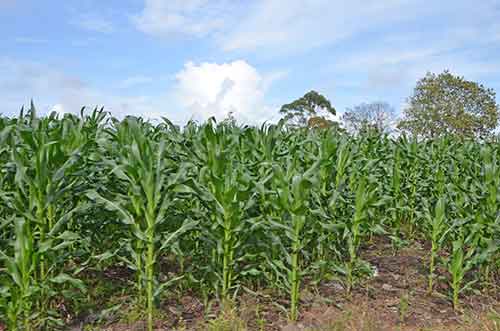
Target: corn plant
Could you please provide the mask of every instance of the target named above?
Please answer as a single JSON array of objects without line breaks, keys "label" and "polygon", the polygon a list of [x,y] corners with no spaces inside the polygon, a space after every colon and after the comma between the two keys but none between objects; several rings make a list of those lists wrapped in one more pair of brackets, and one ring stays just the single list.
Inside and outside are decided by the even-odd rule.
[{"label": "corn plant", "polygon": [[446,237],[448,225],[446,222],[446,217],[445,213],[446,205],[444,198],[440,198],[436,203],[433,213],[428,211],[427,216],[427,222],[429,229],[428,231],[430,235],[431,247],[430,257],[429,264],[428,287],[428,293],[432,295],[433,289],[434,274],[436,265],[436,261],[438,254],[444,243]]},{"label": "corn plant", "polygon": [[95,191],[88,192],[88,197],[102,203],[109,209],[117,213],[122,223],[128,230],[124,246],[129,254],[121,257],[129,267],[137,272],[137,288],[139,299],[139,304],[145,303],[147,314],[147,326],[149,331],[153,330],[154,299],[159,296],[164,288],[172,283],[176,279],[171,279],[161,284],[157,283],[155,268],[158,257],[165,250],[171,248],[180,235],[193,228],[197,224],[186,215],[186,220],[180,224],[170,217],[171,207],[177,202],[179,194],[190,191],[184,184],[187,180],[185,176],[186,170],[169,156],[168,151],[176,147],[171,144],[167,146],[167,141],[156,141],[153,128],[130,117],[122,122],[115,122],[113,129],[108,130],[111,139],[102,142],[105,153],[110,156],[103,160],[116,181],[116,185],[109,188],[101,194]]},{"label": "corn plant", "polygon": [[[376,206],[380,203],[384,203],[383,199],[377,202],[377,193],[376,189],[369,179],[364,176],[361,176],[356,178],[356,184],[351,184],[355,191],[353,213],[352,219],[345,224],[343,237],[346,241],[347,245],[348,255],[347,260],[344,265],[346,275],[347,291],[350,292],[354,284],[355,278],[355,272],[358,266],[361,266],[358,256],[358,252],[361,240],[366,234],[366,229],[363,228],[365,222],[367,222],[370,216],[370,209]],[[355,177],[351,177],[351,182],[354,181]]]},{"label": "corn plant", "polygon": [[[11,144],[7,141],[11,137],[12,125],[8,125],[8,122],[2,118],[0,118],[0,185],[1,189],[0,196],[0,201],[7,192],[12,191],[13,182],[13,171],[8,169],[7,165],[10,158],[10,148]],[[4,246],[6,240],[11,237],[11,231],[10,222],[8,219],[9,211],[5,203],[0,203],[0,247]]]},{"label": "corn plant", "polygon": [[401,210],[405,213],[403,213],[401,222],[401,224],[408,239],[414,239],[416,233],[417,212],[419,201],[419,189],[424,186],[419,185],[421,166],[421,161],[422,155],[421,150],[424,145],[419,145],[415,139],[410,139],[403,137],[397,142],[400,148],[403,156],[404,163],[398,168],[402,170],[401,176],[404,180],[401,185],[405,199],[405,208]]},{"label": "corn plant", "polygon": [[[83,290],[82,282],[75,278],[82,268],[76,268],[71,276],[65,272],[65,265],[72,260],[71,250],[79,239],[78,234],[68,229],[68,224],[78,211],[85,207],[71,202],[71,194],[82,180],[82,177],[74,176],[79,166],[80,155],[85,144],[85,140],[75,139],[74,123],[71,118],[58,119],[54,113],[43,119],[37,118],[33,104],[27,115],[21,115],[11,128],[10,149],[10,158],[6,168],[14,173],[14,185],[5,187],[1,196],[5,205],[11,216],[10,220],[24,219],[23,226],[27,228],[22,233],[31,236],[32,256],[32,274],[25,279],[32,283],[28,286],[37,287],[37,295],[31,298],[33,304],[20,307],[32,309],[23,313],[27,316],[37,311],[37,329],[51,328],[60,323],[54,304],[55,297],[64,293],[61,289],[65,283]],[[16,282],[9,285],[16,287],[20,284]],[[12,289],[11,293],[19,290]],[[13,255],[17,254],[14,249]]]},{"label": "corn plant", "polygon": [[36,262],[38,258],[38,254],[34,249],[34,238],[24,218],[17,218],[14,220],[15,228],[15,238],[13,241],[13,256],[7,256],[8,252],[0,251],[0,260],[4,262],[6,266],[6,272],[10,278],[2,288],[1,297],[3,312],[7,319],[9,329],[30,331],[34,329],[33,322],[35,315],[33,307],[35,298],[40,289],[35,280]]},{"label": "corn plant", "polygon": [[[488,146],[481,150],[481,155],[483,166],[481,180],[477,181],[478,190],[483,192],[484,197],[480,203],[482,212],[478,218],[477,226],[481,237],[488,240],[500,241],[500,215],[498,205],[500,193],[499,189],[500,185],[500,167],[498,163],[497,156],[494,149]],[[486,264],[482,266],[485,283],[488,282],[490,277],[490,264]],[[492,252],[492,257],[494,256],[496,252]]]},{"label": "corn plant", "polygon": [[346,188],[345,182],[347,178],[347,172],[351,159],[350,147],[348,141],[343,137],[336,137],[335,131],[327,131],[322,135],[316,137],[320,142],[318,159],[319,163],[318,170],[318,181],[319,189],[315,189],[311,192],[313,200],[311,213],[316,217],[314,224],[311,228],[314,233],[314,238],[312,243],[313,265],[319,272],[314,272],[315,282],[320,282],[331,274],[341,254],[338,248],[341,226],[339,211],[341,210],[340,206],[343,194]]},{"label": "corn plant", "polygon": [[472,264],[468,260],[471,256],[473,254],[473,250],[469,250],[465,255],[464,252],[464,242],[462,237],[452,242],[452,252],[448,266],[448,269],[451,275],[451,279],[450,284],[452,291],[452,300],[454,309],[457,310],[459,306],[459,294],[464,290],[468,288],[474,281],[468,283],[464,286],[462,285],[466,272],[472,268]]},{"label": "corn plant", "polygon": [[[194,144],[194,157],[198,166],[198,175],[193,185],[204,207],[207,211],[201,224],[202,239],[208,249],[212,252],[207,274],[215,276],[212,282],[214,289],[224,300],[228,299],[230,292],[234,290],[241,276],[257,271],[250,262],[252,249],[249,243],[252,233],[258,225],[259,216],[251,214],[251,210],[256,202],[255,185],[250,173],[244,163],[247,156],[240,152],[238,133],[239,129],[224,123],[218,126],[214,122],[210,122],[201,128],[201,132]],[[253,244],[258,245],[258,241]],[[201,253],[206,254],[206,250]]]},{"label": "corn plant", "polygon": [[455,310],[459,310],[459,295],[462,293],[472,289],[472,287],[479,279],[478,274],[472,274],[471,271],[476,270],[492,257],[498,250],[498,242],[484,236],[484,231],[478,216],[473,214],[474,206],[473,202],[468,200],[475,195],[469,189],[463,188],[455,194],[455,221],[450,229],[454,234],[454,238],[451,244],[451,249],[450,256],[445,265],[450,276],[449,284],[452,291],[451,295],[453,306]]},{"label": "corn plant", "polygon": [[395,146],[393,154],[392,170],[391,179],[391,194],[393,203],[390,210],[392,213],[392,225],[396,237],[399,238],[401,230],[401,219],[403,216],[402,209],[404,208],[404,204],[403,193],[401,187],[402,183],[401,156],[401,149]]},{"label": "corn plant", "polygon": [[[460,297],[479,289],[478,282],[493,289],[500,267],[500,216],[498,205],[500,197],[500,151],[498,140],[477,141],[450,137],[422,140],[399,137],[394,139],[369,130],[353,137],[336,129],[304,129],[287,127],[283,122],[259,127],[240,126],[230,119],[218,124],[212,119],[202,125],[191,121],[181,129],[166,119],[155,125],[140,118],[128,117],[121,121],[111,118],[101,109],[74,115],[37,117],[33,106],[17,118],[0,118],[0,319],[8,321],[11,329],[51,330],[64,328],[59,302],[84,306],[81,270],[90,267],[89,273],[108,264],[124,264],[134,271],[137,307],[145,312],[149,330],[163,290],[184,276],[177,286],[180,291],[188,288],[203,293],[207,312],[212,300],[237,299],[240,292],[258,293],[264,288],[281,291],[290,299],[289,315],[292,320],[298,319],[301,284],[313,285],[343,275],[348,292],[354,289],[361,272],[370,272],[369,265],[360,258],[364,244],[389,235],[394,249],[413,239],[430,245],[427,287],[430,294],[434,290],[438,268],[447,270],[451,301],[458,310]],[[180,271],[175,275],[162,273],[164,264],[174,264]]]},{"label": "corn plant", "polygon": [[281,284],[282,289],[286,290],[290,296],[290,320],[296,320],[298,316],[298,307],[300,296],[300,286],[301,280],[305,273],[303,257],[302,252],[311,238],[305,237],[305,229],[309,227],[312,218],[309,211],[310,205],[310,198],[312,190],[316,182],[316,177],[315,173],[318,167],[318,161],[312,165],[302,173],[296,170],[298,159],[297,156],[286,161],[286,169],[279,166],[274,166],[273,188],[274,190],[273,195],[275,207],[277,210],[281,211],[281,215],[275,220],[270,219],[269,221],[274,231],[283,232],[282,236],[274,236],[274,242],[281,242],[282,254],[286,258],[279,260],[268,259],[272,269],[276,272],[277,278]]}]

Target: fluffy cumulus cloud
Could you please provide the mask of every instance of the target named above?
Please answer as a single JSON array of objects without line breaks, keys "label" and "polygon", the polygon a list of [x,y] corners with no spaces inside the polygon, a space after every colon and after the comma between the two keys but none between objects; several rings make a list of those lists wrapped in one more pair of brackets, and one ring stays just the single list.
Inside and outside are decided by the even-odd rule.
[{"label": "fluffy cumulus cloud", "polygon": [[126,115],[137,115],[154,121],[166,117],[179,124],[184,124],[188,119],[205,120],[213,115],[220,120],[232,113],[236,119],[243,123],[257,123],[267,120],[276,120],[277,112],[265,102],[265,95],[268,88],[273,81],[282,77],[284,73],[279,72],[268,74],[263,74],[246,62],[241,60],[227,63],[187,63],[176,75],[171,85],[165,85],[161,94],[139,95],[125,88],[155,81],[154,77],[134,76],[120,82],[115,89],[101,89],[77,77],[41,64],[20,61],[7,58],[0,58],[0,95],[3,101],[0,113],[8,115],[16,115],[21,106],[29,104],[30,97],[34,99],[39,113],[44,114],[55,111],[60,114],[71,113],[78,114],[82,106],[90,108],[103,106],[114,116],[120,118]]},{"label": "fluffy cumulus cloud", "polygon": [[220,64],[207,62],[198,64],[190,62],[176,75],[176,84],[174,92],[182,107],[187,108],[196,120],[204,120],[212,116],[222,120],[231,112],[238,121],[254,123],[273,119],[273,113],[271,107],[265,104],[264,97],[267,88],[271,80],[275,79],[277,75],[261,75],[254,67],[242,60]]}]

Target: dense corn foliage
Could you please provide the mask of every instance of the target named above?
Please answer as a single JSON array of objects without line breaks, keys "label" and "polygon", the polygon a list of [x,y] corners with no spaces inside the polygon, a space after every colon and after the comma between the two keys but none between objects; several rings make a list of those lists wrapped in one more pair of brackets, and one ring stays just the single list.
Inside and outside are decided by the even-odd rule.
[{"label": "dense corn foliage", "polygon": [[[374,271],[359,253],[362,245],[377,236],[389,237],[396,251],[406,241],[417,240],[429,245],[428,288],[430,293],[436,291],[436,282],[449,282],[450,293],[446,293],[457,310],[462,296],[496,286],[500,267],[500,215],[498,210],[500,177],[500,144],[495,141],[476,141],[445,137],[433,140],[418,141],[402,137],[394,138],[368,133],[354,137],[332,129],[290,129],[278,124],[259,127],[241,127],[211,120],[203,124],[189,123],[182,129],[165,120],[155,125],[133,117],[118,121],[97,110],[89,114],[37,117],[33,107],[15,119],[0,118],[0,317],[11,330],[55,330],[64,324],[63,307],[86,301],[86,272],[107,265],[123,265],[135,273],[136,303],[152,331],[154,312],[168,287],[188,288],[221,301],[236,299],[240,291],[269,289],[286,299],[290,320],[298,319],[301,287],[340,278],[348,292]],[[446,273],[437,277],[438,268]]]}]

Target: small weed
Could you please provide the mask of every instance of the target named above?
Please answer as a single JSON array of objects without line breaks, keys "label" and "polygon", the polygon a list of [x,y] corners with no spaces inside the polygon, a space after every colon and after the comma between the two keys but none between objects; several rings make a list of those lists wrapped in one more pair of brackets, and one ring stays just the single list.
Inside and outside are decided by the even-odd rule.
[{"label": "small weed", "polygon": [[409,295],[406,291],[400,298],[398,310],[399,312],[399,320],[400,324],[403,324],[405,322],[407,315],[409,307]]},{"label": "small weed", "polygon": [[236,309],[232,308],[226,308],[218,317],[211,321],[209,321],[206,330],[209,331],[246,331],[247,329],[245,323],[238,315]]}]

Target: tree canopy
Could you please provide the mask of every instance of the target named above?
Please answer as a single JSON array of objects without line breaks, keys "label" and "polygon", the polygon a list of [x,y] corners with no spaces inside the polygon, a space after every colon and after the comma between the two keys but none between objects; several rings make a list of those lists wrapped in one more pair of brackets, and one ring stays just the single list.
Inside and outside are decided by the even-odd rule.
[{"label": "tree canopy", "polygon": [[300,98],[288,104],[283,105],[280,110],[280,114],[284,115],[284,119],[292,126],[303,127],[307,126],[312,118],[312,123],[316,124],[321,123],[322,126],[331,122],[325,116],[321,116],[320,112],[328,114],[335,115],[336,111],[329,100],[326,97],[315,91],[310,91]]},{"label": "tree canopy", "polygon": [[483,137],[491,134],[497,126],[499,117],[499,107],[496,103],[494,90],[475,82],[466,80],[462,77],[453,75],[448,71],[438,74],[428,73],[425,77],[418,81],[412,96],[408,100],[408,106],[403,113],[403,119],[398,123],[398,128],[404,132],[421,137],[435,137],[445,134],[451,134],[469,137]]},{"label": "tree canopy", "polygon": [[342,121],[348,132],[355,133],[361,133],[372,130],[382,133],[387,133],[391,130],[391,126],[394,119],[394,109],[386,102],[376,101],[378,102],[362,103],[346,110],[342,117]]}]

